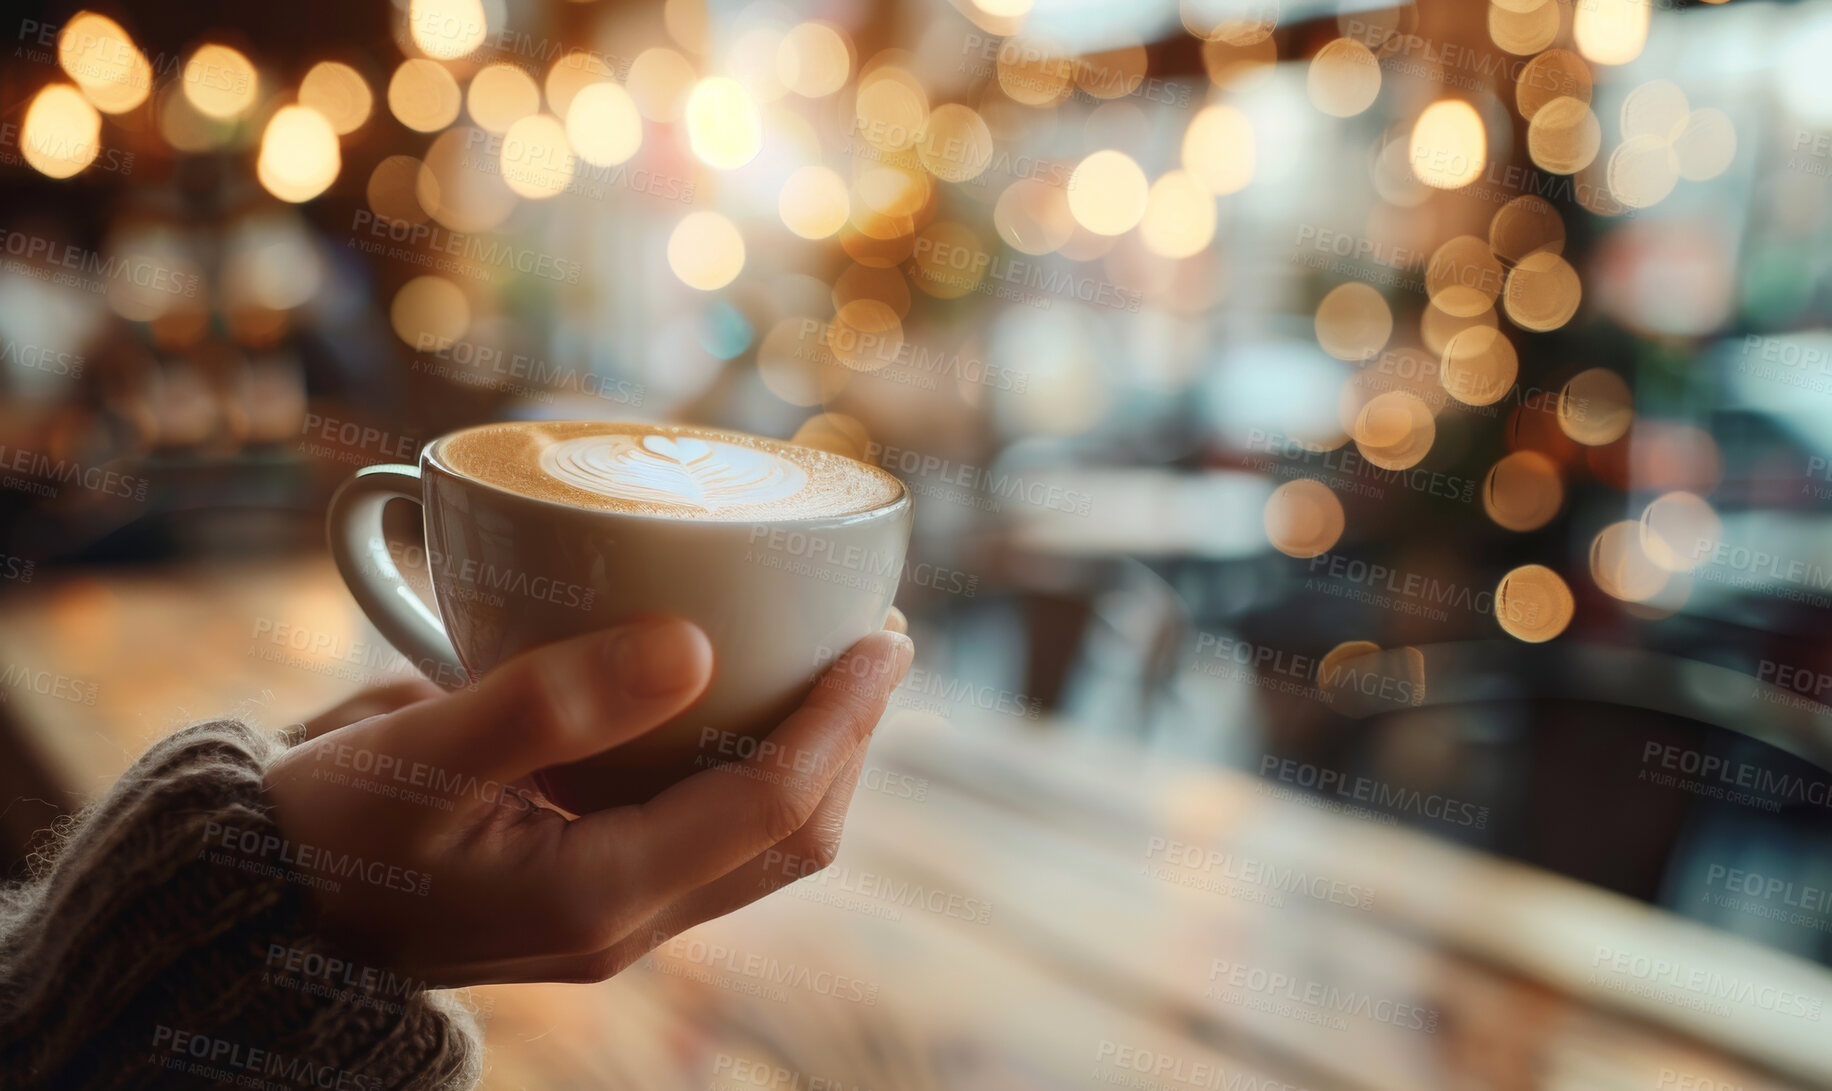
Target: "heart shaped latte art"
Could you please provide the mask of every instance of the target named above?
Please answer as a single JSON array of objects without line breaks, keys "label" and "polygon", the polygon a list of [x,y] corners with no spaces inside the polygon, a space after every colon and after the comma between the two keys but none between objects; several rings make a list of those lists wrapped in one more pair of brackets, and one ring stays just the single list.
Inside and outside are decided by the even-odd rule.
[{"label": "heart shaped latte art", "polygon": [[580,437],[551,444],[541,455],[541,468],[555,480],[591,493],[639,503],[712,512],[731,507],[775,503],[795,496],[808,486],[808,475],[798,464],[771,452],[714,440],[653,434],[640,437],[614,434]]}]

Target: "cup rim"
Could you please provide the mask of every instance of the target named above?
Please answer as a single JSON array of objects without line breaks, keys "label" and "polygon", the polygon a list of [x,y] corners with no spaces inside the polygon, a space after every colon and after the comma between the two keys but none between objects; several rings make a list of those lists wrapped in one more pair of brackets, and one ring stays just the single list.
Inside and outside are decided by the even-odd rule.
[{"label": "cup rim", "polygon": [[[722,519],[682,519],[647,512],[594,509],[516,491],[459,471],[438,457],[447,441],[462,434],[515,421],[481,422],[444,433],[422,447],[419,460],[420,467],[436,469],[456,480],[514,499],[578,514],[617,519],[637,519],[674,525],[724,526],[785,525],[804,526],[814,524],[841,526],[881,518],[909,509],[914,503],[909,485],[894,474],[856,459],[850,459],[880,473],[896,484],[898,491],[896,497],[877,506],[858,512],[786,518]],[[538,423],[615,426],[626,422],[641,427],[665,426],[667,422],[571,421],[542,421]],[[737,435],[749,435],[726,429],[697,425],[680,425],[687,428]],[[801,447],[788,441],[758,436],[770,442]]]}]

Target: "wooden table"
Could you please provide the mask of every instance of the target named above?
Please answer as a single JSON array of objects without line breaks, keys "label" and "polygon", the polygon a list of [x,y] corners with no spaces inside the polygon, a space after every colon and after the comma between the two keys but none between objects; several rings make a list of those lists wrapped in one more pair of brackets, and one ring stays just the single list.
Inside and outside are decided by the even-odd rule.
[{"label": "wooden table", "polygon": [[[821,1091],[1070,1088],[1259,1091],[1305,1089],[1632,1088],[1713,1091],[1832,1087],[1832,972],[1623,898],[1388,826],[1367,825],[1262,792],[1257,781],[1226,770],[1156,762],[1132,750],[1052,728],[898,712],[880,728],[836,867],[676,940],[603,985],[530,985],[473,989],[491,1045],[485,1087]],[[61,695],[15,685],[6,695],[9,717],[82,794],[102,788],[151,740],[189,720],[233,712],[276,726],[297,720],[367,683],[404,675],[321,559],[44,579],[0,603],[0,662],[68,679]],[[1817,1020],[1774,1011],[1817,1001]]]}]

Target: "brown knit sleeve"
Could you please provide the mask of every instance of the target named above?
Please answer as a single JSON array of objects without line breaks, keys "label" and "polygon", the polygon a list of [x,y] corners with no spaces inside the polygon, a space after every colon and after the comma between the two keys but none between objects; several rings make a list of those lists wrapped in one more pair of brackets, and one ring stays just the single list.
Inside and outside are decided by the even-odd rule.
[{"label": "brown knit sleeve", "polygon": [[36,859],[33,880],[0,890],[0,1083],[8,1087],[69,1089],[245,1087],[350,1091],[471,1088],[480,1077],[481,1055],[474,1020],[457,999],[387,971],[341,958],[304,928],[308,876],[287,867],[279,833],[262,795],[263,773],[281,745],[239,722],[222,721],[185,728],[152,747],[102,799],[59,832],[56,845]]}]

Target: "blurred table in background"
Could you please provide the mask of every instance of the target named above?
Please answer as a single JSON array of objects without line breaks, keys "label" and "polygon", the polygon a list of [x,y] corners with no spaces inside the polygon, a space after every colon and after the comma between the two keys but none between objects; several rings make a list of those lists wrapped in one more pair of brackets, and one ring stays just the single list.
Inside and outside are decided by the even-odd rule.
[{"label": "blurred table in background", "polygon": [[[474,989],[491,1044],[485,1087],[823,1091],[1062,1088],[1393,1089],[1531,1088],[1770,1089],[1832,1086],[1832,1056],[1823,1045],[1832,972],[1608,893],[1394,828],[1348,820],[1227,770],[1173,765],[1042,725],[1017,727],[896,712],[879,731],[836,867],[671,942],[609,983]],[[32,754],[79,799],[104,787],[151,741],[190,720],[235,713],[275,727],[306,717],[358,688],[411,674],[355,609],[326,559],[45,578],[0,603],[0,663],[9,669],[4,711],[12,747]]]}]

